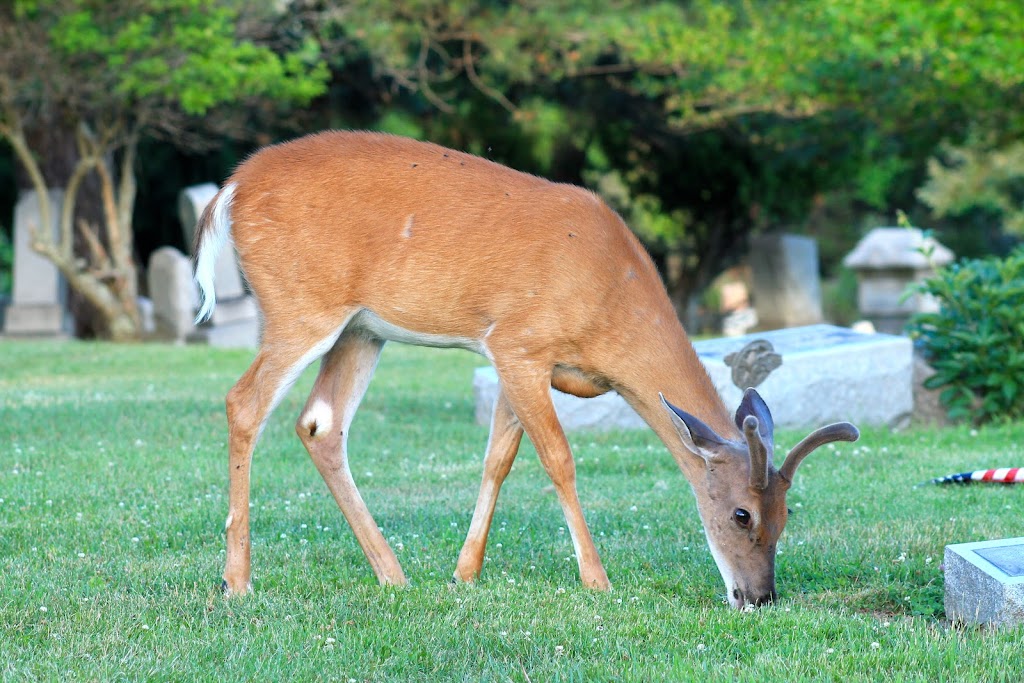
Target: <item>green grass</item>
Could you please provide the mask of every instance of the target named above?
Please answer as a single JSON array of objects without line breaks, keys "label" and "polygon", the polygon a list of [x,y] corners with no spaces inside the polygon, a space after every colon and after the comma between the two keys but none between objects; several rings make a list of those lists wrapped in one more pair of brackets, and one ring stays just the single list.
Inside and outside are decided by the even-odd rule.
[{"label": "green grass", "polygon": [[[0,342],[0,671],[4,680],[518,680],[1021,680],[1020,630],[953,629],[943,620],[943,545],[1021,534],[1022,486],[912,487],[933,476],[980,467],[1023,464],[1024,425],[908,431],[865,429],[861,442],[824,449],[807,459],[788,498],[793,513],[778,555],[779,602],[750,614],[734,612],[724,604],[724,588],[705,544],[689,487],[652,432],[570,435],[578,462],[580,496],[615,590],[600,594],[580,588],[561,511],[532,450],[526,442],[499,501],[482,580],[474,586],[448,584],[476,496],[487,429],[472,423],[471,373],[481,359],[463,352],[388,347],[351,433],[350,448],[355,478],[413,585],[403,589],[380,589],[336,506],[292,428],[313,379],[307,372],[271,419],[255,454],[252,485],[253,597],[227,601],[219,593],[227,499],[226,427],[222,398],[250,361],[251,353],[194,348]],[[802,434],[781,432],[775,441],[790,447]]]}]

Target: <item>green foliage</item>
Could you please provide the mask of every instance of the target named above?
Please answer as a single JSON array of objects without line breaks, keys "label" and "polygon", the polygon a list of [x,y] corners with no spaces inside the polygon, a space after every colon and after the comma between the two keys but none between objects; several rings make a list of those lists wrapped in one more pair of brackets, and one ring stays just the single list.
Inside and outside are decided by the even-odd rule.
[{"label": "green foliage", "polygon": [[132,101],[144,101],[153,97],[178,103],[187,114],[200,115],[218,105],[250,97],[259,97],[303,103],[322,93],[328,74],[325,62],[320,58],[318,45],[309,37],[288,54],[278,55],[267,47],[236,38],[237,10],[236,5],[200,0],[164,0],[136,4],[129,16],[110,12],[92,0],[74,0],[74,10],[61,15],[50,30],[53,46],[77,63],[106,70],[117,75],[116,92]]},{"label": "green foliage", "polygon": [[[45,63],[37,66],[53,71],[54,83],[40,82],[30,74],[19,73],[9,88],[22,108],[35,101],[47,106],[59,105],[67,109],[72,117],[99,127],[93,119],[108,121],[117,118],[141,122],[141,128],[159,129],[166,125],[168,109],[189,116],[205,115],[218,106],[263,99],[286,104],[304,104],[324,92],[330,74],[315,38],[309,35],[274,48],[242,33],[241,23],[247,21],[250,32],[258,19],[240,15],[241,4],[230,0],[146,0],[134,3],[110,3],[97,0],[15,0],[12,17],[22,35],[46,41]],[[24,46],[12,45],[11,50],[22,50]]]},{"label": "green foliage", "polygon": [[1024,142],[1018,141],[995,149],[989,141],[983,141],[974,136],[961,146],[945,144],[939,149],[939,154],[928,161],[928,181],[918,192],[918,197],[929,206],[937,217],[959,216],[974,210],[981,210],[995,217],[1007,232],[1024,235]]},{"label": "green foliage", "polygon": [[793,0],[781,3],[629,0],[447,2],[443,0],[354,1],[338,16],[336,32],[345,36],[347,63],[361,49],[381,82],[414,94],[408,109],[418,112],[430,137],[468,150],[494,150],[493,158],[521,168],[594,187],[612,202],[653,251],[683,255],[685,283],[672,288],[681,292],[704,283],[737,257],[749,231],[799,225],[825,193],[838,192],[875,211],[912,203],[925,161],[942,138],[961,139],[970,124],[998,132],[1004,140],[1024,133],[1024,46],[1017,27],[1024,24],[1024,4],[1009,0],[981,3],[941,0],[878,3],[867,0]]},{"label": "green foliage", "polygon": [[992,258],[963,261],[943,269],[922,284],[919,290],[936,298],[939,304],[939,312],[918,314],[911,321],[909,329],[937,373],[926,381],[926,388],[944,388],[939,397],[953,419],[966,419],[979,423],[999,418],[1015,419],[1024,416],[1024,248],[1020,248],[1004,259]]},{"label": "green foliage", "polygon": [[822,303],[826,319],[835,325],[849,325],[859,319],[860,315],[857,302],[858,286],[856,273],[850,269],[842,266],[837,269],[836,274],[833,278],[822,281]]}]

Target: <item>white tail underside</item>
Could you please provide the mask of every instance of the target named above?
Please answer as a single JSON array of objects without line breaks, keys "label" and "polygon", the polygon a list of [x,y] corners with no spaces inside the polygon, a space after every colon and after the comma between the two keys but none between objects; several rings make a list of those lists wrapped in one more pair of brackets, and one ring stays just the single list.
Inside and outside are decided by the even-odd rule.
[{"label": "white tail underside", "polygon": [[214,284],[217,259],[230,234],[231,224],[230,210],[236,187],[235,183],[227,184],[216,198],[212,218],[212,230],[208,232],[198,246],[195,275],[194,279],[200,290],[201,305],[195,319],[197,325],[210,317],[216,304]]}]

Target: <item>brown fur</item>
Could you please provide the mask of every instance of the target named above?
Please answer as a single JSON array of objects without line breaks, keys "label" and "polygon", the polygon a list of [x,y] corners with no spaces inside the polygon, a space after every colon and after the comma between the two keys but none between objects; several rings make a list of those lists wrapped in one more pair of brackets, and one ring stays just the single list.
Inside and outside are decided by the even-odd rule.
[{"label": "brown fur", "polygon": [[[705,460],[679,439],[677,423],[659,401],[660,392],[732,444],[743,440],[681,327],[651,259],[620,217],[591,192],[519,172],[477,157],[427,143],[377,133],[325,132],[263,149],[244,162],[227,182],[236,184],[231,210],[233,238],[243,270],[265,316],[264,339],[257,360],[228,396],[231,431],[231,520],[225,581],[231,591],[246,592],[248,583],[248,470],[256,435],[301,358],[362,310],[387,323],[420,335],[466,340],[483,348],[496,367],[503,390],[495,409],[481,495],[455,575],[469,581],[479,572],[494,501],[525,429],[555,485],[577,548],[583,583],[597,587],[609,586],[578,502],[572,455],[550,403],[549,385],[583,397],[617,390],[662,438],[693,486],[709,532],[723,521],[719,489],[735,492],[739,504],[785,510],[784,492],[773,478],[771,495],[748,492],[749,458],[737,453],[712,476]],[[405,578],[349,479],[344,439],[329,441],[300,418],[299,433],[346,514],[381,581],[401,584]],[[380,350],[355,343],[345,331],[327,354],[304,415],[319,401],[349,422]],[[785,520],[759,511],[772,553],[746,572],[770,572],[774,591],[774,542]],[[345,391],[336,389],[338,368],[368,366]],[[201,249],[213,225],[212,202],[197,228],[196,245]]]}]

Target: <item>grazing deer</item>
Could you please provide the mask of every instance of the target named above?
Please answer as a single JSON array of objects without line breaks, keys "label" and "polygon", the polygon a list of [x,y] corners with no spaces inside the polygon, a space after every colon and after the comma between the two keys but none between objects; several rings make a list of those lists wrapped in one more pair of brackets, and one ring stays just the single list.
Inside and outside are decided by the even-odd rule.
[{"label": "grazing deer", "polygon": [[683,330],[650,257],[619,216],[590,191],[518,172],[475,156],[400,137],[367,132],[324,132],[263,149],[240,165],[202,215],[195,236],[196,280],[204,297],[196,322],[208,318],[214,306],[213,272],[218,251],[232,236],[241,266],[265,317],[261,346],[251,366],[227,395],[230,483],[224,589],[231,595],[250,591],[249,491],[252,452],[267,418],[303,370],[319,358],[321,369],[295,428],[382,584],[406,584],[404,573],[355,486],[348,462],[348,431],[386,341],[467,349],[485,356],[496,369],[501,388],[493,410],[480,492],[454,578],[469,582],[479,575],[498,492],[512,465],[524,432],[535,446],[564,512],[584,586],[607,590],[610,585],[586,523],[577,494],[574,460],[550,399],[550,387],[585,398],[617,390],[659,436],[692,486],[711,550],[733,606],[757,605],[774,598],[776,544],[788,517],[784,498],[802,458],[825,442],[857,439],[857,428],[844,422],[818,429],[792,449],[779,470],[773,466],[773,421],[757,392],[748,389],[734,417],[727,411]]}]

